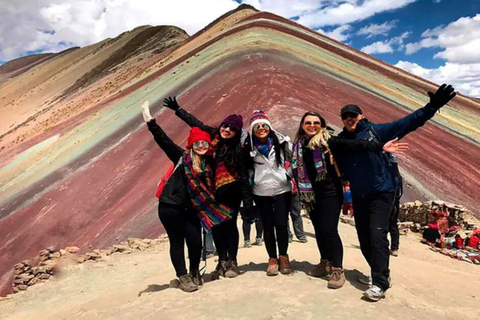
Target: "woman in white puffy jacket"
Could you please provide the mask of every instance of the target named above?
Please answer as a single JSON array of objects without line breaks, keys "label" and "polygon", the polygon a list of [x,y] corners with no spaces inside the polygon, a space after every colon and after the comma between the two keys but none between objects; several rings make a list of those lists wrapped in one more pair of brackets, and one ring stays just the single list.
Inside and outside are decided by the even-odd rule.
[{"label": "woman in white puffy jacket", "polygon": [[[267,276],[273,276],[279,273],[286,274],[292,273],[287,252],[288,246],[288,216],[292,196],[291,189],[291,176],[286,168],[291,156],[291,145],[289,137],[281,134],[274,130],[268,118],[263,110],[255,110],[250,118],[251,144],[248,149],[250,158],[249,166],[253,183],[252,190],[255,201],[258,207],[264,228],[264,241],[269,257],[269,263],[267,271]],[[277,244],[279,253],[277,257]]]}]

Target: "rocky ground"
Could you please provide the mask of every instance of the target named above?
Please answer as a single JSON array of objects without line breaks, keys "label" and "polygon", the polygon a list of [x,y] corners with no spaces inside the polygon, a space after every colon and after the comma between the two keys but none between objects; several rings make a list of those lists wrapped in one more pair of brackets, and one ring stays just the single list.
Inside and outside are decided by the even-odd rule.
[{"label": "rocky ground", "polygon": [[[427,246],[420,244],[418,235],[411,233],[401,237],[400,257],[391,259],[393,286],[387,293],[387,298],[376,303],[367,302],[362,299],[362,293],[366,288],[356,281],[360,272],[368,272],[367,267],[359,249],[354,227],[347,224],[339,224],[344,246],[347,282],[344,287],[338,290],[327,289],[325,279],[310,278],[305,273],[319,260],[310,220],[304,219],[310,242],[304,244],[294,241],[289,249],[295,273],[288,276],[266,277],[267,256],[264,247],[240,248],[239,260],[243,274],[237,278],[207,282],[201,290],[189,294],[168,286],[175,275],[168,256],[168,243],[158,242],[143,251],[135,251],[129,254],[113,254],[96,261],[87,261],[81,265],[74,262],[65,264],[45,283],[37,284],[17,294],[8,296],[0,301],[0,319],[159,319],[279,319],[318,319],[322,318],[389,319],[431,319],[458,318],[469,319],[478,318],[478,305],[480,301],[480,266],[452,259],[429,250]],[[207,274],[215,268],[215,257],[207,260]]]}]

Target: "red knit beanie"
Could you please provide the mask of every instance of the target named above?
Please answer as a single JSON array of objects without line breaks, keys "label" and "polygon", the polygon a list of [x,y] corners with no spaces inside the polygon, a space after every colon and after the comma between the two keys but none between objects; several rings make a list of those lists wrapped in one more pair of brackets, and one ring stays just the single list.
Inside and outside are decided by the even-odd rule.
[{"label": "red knit beanie", "polygon": [[203,140],[209,142],[211,145],[211,138],[209,134],[201,130],[200,128],[196,127],[192,127],[190,131],[189,135],[187,139],[187,148],[191,148],[194,142]]}]

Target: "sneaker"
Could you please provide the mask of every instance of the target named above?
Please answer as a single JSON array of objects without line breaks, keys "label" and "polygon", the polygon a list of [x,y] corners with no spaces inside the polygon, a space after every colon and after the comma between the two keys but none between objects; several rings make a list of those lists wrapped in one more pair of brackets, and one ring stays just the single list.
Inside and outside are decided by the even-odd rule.
[{"label": "sneaker", "polygon": [[377,286],[375,285],[373,285],[363,293],[363,296],[370,300],[375,302],[381,300],[379,299],[385,298],[385,292]]},{"label": "sneaker", "polygon": [[192,279],[189,274],[185,274],[187,275],[180,276],[178,280],[179,280],[179,285],[178,287],[185,292],[192,292],[198,290],[199,288],[192,280]]},{"label": "sneaker", "polygon": [[398,257],[398,250],[390,250],[390,255],[395,256],[393,257]]},{"label": "sneaker", "polygon": [[331,264],[328,260],[322,259],[320,263],[307,273],[309,276],[321,278],[327,276],[331,271]]},{"label": "sneaker", "polygon": [[279,271],[279,269],[278,260],[275,258],[269,258],[269,264],[267,270],[267,276],[274,276],[278,275]]},{"label": "sneaker", "polygon": [[299,242],[302,243],[307,243],[308,241],[308,240],[306,237],[304,238],[299,239]]},{"label": "sneaker", "polygon": [[224,276],[227,278],[233,278],[237,277],[240,273],[240,270],[239,272],[237,261],[233,260],[229,260],[227,263],[226,267],[225,274]]},{"label": "sneaker", "polygon": [[336,289],[341,288],[345,283],[345,279],[344,270],[345,269],[341,268],[332,267],[331,270],[330,279],[329,279],[327,287],[331,289]]},{"label": "sneaker", "polygon": [[250,248],[252,245],[250,241],[251,240],[245,240],[244,243],[244,247],[246,248]]},{"label": "sneaker", "polygon": [[358,282],[365,285],[372,286],[372,278],[371,276],[361,275],[358,278]]},{"label": "sneaker", "polygon": [[292,272],[288,255],[280,255],[279,258],[279,269],[280,273],[285,274],[289,274]]},{"label": "sneaker", "polygon": [[253,245],[262,246],[263,242],[262,238],[256,238],[256,240],[253,244]]},{"label": "sneaker", "polygon": [[225,277],[225,273],[226,269],[227,261],[223,260],[219,260],[217,265],[215,269],[212,273],[212,279],[219,279],[221,275],[222,276]]},{"label": "sneaker", "polygon": [[204,285],[204,280],[199,271],[200,270],[191,270],[190,273],[190,275],[194,284],[196,284],[199,288]]}]

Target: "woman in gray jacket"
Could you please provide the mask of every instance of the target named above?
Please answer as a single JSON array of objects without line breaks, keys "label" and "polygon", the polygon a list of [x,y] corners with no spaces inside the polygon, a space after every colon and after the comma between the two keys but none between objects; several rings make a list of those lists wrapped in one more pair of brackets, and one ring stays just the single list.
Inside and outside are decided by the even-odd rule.
[{"label": "woman in gray jacket", "polygon": [[[255,109],[250,120],[251,140],[250,157],[251,161],[249,167],[253,181],[252,190],[264,228],[264,239],[266,248],[269,255],[269,265],[267,271],[268,276],[277,275],[279,271],[283,274],[291,273],[289,258],[287,253],[288,245],[288,216],[291,200],[291,182],[285,164],[291,157],[291,146],[289,138],[275,131],[264,111]],[[277,244],[279,255],[277,257]]]}]

